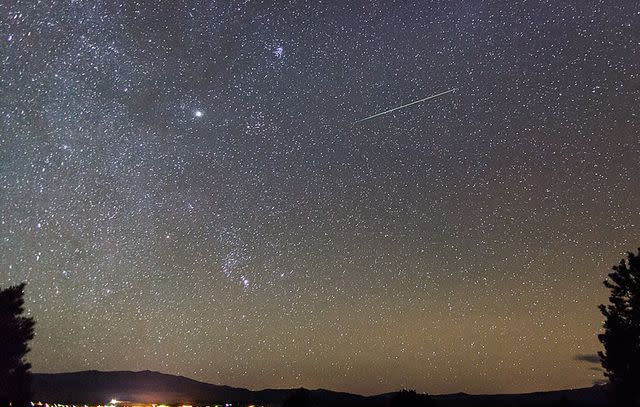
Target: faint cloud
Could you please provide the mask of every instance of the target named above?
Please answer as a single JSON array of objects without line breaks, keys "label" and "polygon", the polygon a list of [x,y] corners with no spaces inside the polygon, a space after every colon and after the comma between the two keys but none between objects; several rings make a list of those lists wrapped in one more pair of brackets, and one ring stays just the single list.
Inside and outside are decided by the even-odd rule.
[{"label": "faint cloud", "polygon": [[600,363],[600,359],[598,355],[596,354],[576,354],[573,359],[578,361],[590,363],[599,364]]}]

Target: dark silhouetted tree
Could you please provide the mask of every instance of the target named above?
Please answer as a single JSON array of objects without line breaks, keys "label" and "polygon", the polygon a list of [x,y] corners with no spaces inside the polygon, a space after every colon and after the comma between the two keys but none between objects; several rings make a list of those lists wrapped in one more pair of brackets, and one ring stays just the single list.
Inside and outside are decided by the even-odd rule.
[{"label": "dark silhouetted tree", "polygon": [[11,402],[13,406],[28,405],[30,400],[30,371],[31,365],[25,361],[24,357],[29,350],[28,344],[34,335],[34,319],[24,316],[24,299],[23,299],[25,283],[0,290],[0,405],[5,406]]},{"label": "dark silhouetted tree", "polygon": [[637,403],[640,392],[640,248],[638,255],[628,252],[626,262],[623,258],[618,265],[613,267],[613,272],[609,274],[604,284],[610,290],[609,305],[600,305],[600,309],[605,318],[604,327],[604,333],[598,336],[604,347],[604,351],[599,353],[605,376],[609,379],[611,395],[619,402],[630,404]]},{"label": "dark silhouetted tree", "polygon": [[430,395],[426,394],[419,394],[414,390],[402,390],[393,394],[389,401],[389,407],[432,407],[436,404]]},{"label": "dark silhouetted tree", "polygon": [[283,407],[308,407],[310,404],[310,395],[308,390],[303,388],[299,388],[294,391],[283,404]]}]

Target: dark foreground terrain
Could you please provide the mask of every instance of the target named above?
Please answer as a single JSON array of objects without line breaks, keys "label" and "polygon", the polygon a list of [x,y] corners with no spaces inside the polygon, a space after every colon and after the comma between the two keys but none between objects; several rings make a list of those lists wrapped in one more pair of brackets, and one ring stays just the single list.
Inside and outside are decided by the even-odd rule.
[{"label": "dark foreground terrain", "polygon": [[[180,376],[176,376],[149,371],[136,372],[122,371],[107,372],[93,371],[84,371],[71,373],[34,374],[33,383],[33,400],[51,403],[84,404],[104,404],[113,399],[144,403],[206,405],[231,403],[235,405],[265,405],[278,406],[290,401],[298,389],[269,389],[257,391],[205,383]],[[509,395],[469,395],[464,393],[432,396],[436,406],[594,406],[605,405],[607,399],[602,387]],[[310,407],[348,406],[361,407],[385,407],[389,405],[393,393],[366,396],[320,389],[306,391],[307,397],[304,404]]]}]

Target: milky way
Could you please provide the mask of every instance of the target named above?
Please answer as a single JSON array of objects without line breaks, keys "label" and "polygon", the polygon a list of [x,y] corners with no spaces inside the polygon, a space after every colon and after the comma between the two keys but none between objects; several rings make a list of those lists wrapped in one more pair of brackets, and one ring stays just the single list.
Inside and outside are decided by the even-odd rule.
[{"label": "milky way", "polygon": [[[601,283],[610,266],[639,244],[640,209],[638,111],[640,104],[640,10],[634,1],[511,1],[507,2],[363,1],[194,1],[11,0],[0,3],[0,286],[27,280],[27,302],[38,324],[30,360],[40,372],[92,369],[157,370],[212,382],[256,388],[303,386],[372,393],[407,387],[429,392],[514,392],[589,385],[603,374],[582,359],[600,349],[597,339],[601,318],[596,306],[607,299]],[[432,103],[350,126],[359,118],[448,88],[458,90]]]}]

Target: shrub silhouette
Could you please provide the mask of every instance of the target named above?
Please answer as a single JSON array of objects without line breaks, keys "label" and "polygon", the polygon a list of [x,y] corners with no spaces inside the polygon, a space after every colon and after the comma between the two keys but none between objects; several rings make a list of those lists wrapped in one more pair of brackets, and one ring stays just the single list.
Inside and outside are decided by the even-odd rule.
[{"label": "shrub silhouette", "polygon": [[390,398],[389,403],[389,407],[433,407],[435,404],[434,400],[429,395],[425,394],[419,394],[414,390],[402,390],[397,392]]},{"label": "shrub silhouette", "polygon": [[30,400],[30,371],[31,365],[25,361],[24,357],[29,350],[28,343],[33,338],[35,321],[31,318],[23,316],[24,310],[24,293],[25,283],[0,290],[0,405],[5,406],[10,403],[14,406],[28,405]]},{"label": "shrub silhouette", "polygon": [[600,357],[605,376],[609,379],[611,396],[619,403],[629,405],[637,403],[640,390],[640,248],[638,255],[628,252],[626,262],[623,258],[618,265],[613,267],[613,272],[608,275],[608,279],[604,281],[604,285],[610,290],[609,305],[600,305],[600,310],[605,317],[604,332],[598,336],[604,347],[604,351],[598,353]]}]

